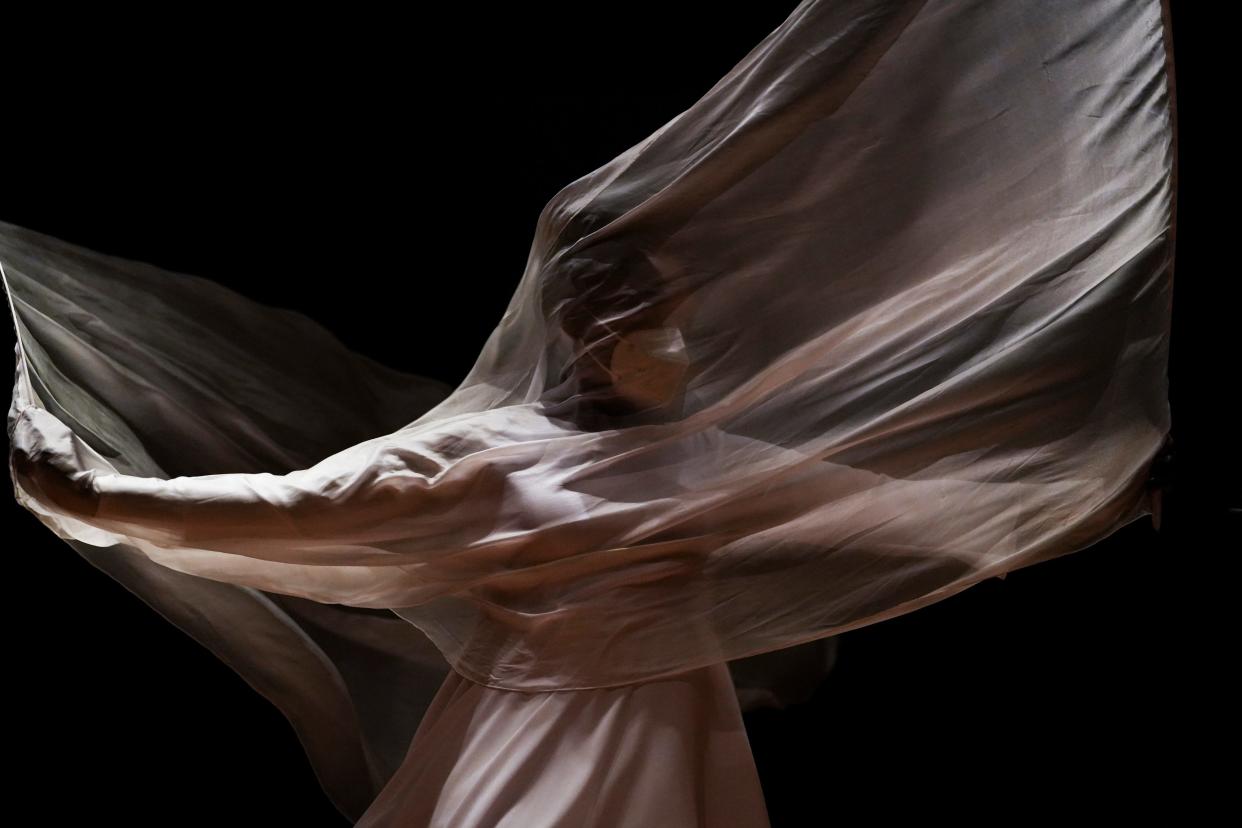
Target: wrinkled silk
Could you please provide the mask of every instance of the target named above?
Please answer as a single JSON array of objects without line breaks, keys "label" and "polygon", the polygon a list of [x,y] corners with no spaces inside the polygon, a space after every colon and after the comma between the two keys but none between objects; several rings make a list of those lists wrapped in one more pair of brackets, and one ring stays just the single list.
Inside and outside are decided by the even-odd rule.
[{"label": "wrinkled silk", "polygon": [[1166,373],[1173,273],[1176,153],[1169,15],[1161,0],[806,1],[693,105],[621,155],[560,190],[539,214],[525,272],[471,371],[456,388],[389,369],[353,352],[302,314],[263,306],[210,281],[96,253],[21,227],[0,223],[0,261],[17,335],[17,372],[9,415],[10,465],[17,500],[57,535],[227,660],[288,714],[339,808],[357,816],[395,772],[434,692],[458,677],[499,690],[538,692],[614,688],[808,644],[942,600],[985,579],[1081,549],[1153,510],[1144,480],[1170,428]]}]

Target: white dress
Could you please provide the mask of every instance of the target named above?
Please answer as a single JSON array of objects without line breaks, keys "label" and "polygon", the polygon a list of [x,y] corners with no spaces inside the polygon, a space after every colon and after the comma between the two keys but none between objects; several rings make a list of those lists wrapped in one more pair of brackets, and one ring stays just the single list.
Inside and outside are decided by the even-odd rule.
[{"label": "white dress", "polygon": [[[1007,572],[1082,549],[1156,509],[1148,474],[1170,431],[1167,373],[1175,230],[1176,132],[1168,7],[1162,0],[961,0],[807,0],[696,102],[641,142],[563,188],[542,209],[515,293],[468,375],[456,386],[393,370],[351,350],[303,314],[262,305],[211,281],[101,254],[27,228],[0,223],[0,262],[16,335],[17,374],[7,423],[15,498],[61,539],[223,658],[289,717],[333,803],[364,825],[764,825],[767,818],[735,705],[774,694],[781,663],[812,684],[827,663],[800,655],[839,633],[913,611]],[[358,277],[349,289],[386,291]],[[429,342],[412,321],[411,342]]]},{"label": "white dress", "polygon": [[501,828],[605,826],[644,828],[651,826],[729,826],[767,828],[766,808],[730,673],[722,663],[665,679],[613,688],[528,693],[490,688],[451,673],[430,706],[402,765],[357,824],[361,828],[426,825],[441,828]]}]

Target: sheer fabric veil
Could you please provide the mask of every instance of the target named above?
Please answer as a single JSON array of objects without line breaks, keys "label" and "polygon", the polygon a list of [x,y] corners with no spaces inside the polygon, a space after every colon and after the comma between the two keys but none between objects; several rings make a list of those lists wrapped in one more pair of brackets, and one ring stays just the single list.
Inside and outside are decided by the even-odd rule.
[{"label": "sheer fabric veil", "polygon": [[17,369],[7,423],[15,498],[57,536],[231,665],[289,717],[334,803],[355,820],[394,776],[429,703],[449,678],[505,691],[617,690],[728,662],[743,705],[788,701],[831,666],[831,636],[939,602],[983,580],[1082,549],[1154,510],[1147,474],[1170,429],[1167,374],[1175,225],[1176,141],[1168,6],[1160,0],[806,0],[695,103],[636,145],[556,192],[538,216],[525,269],[471,371],[456,387],[394,370],[354,351],[305,315],[261,304],[209,280],[107,255],[25,228],[0,222],[0,263],[15,328]]}]

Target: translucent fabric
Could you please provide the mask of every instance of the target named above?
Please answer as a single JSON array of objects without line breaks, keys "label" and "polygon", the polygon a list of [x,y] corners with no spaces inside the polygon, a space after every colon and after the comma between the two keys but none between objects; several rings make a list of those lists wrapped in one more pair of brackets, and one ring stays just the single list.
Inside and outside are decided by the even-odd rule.
[{"label": "translucent fabric", "polygon": [[814,642],[940,601],[983,580],[1084,548],[1154,509],[1145,480],[1171,426],[1166,377],[1174,253],[1175,136],[1169,15],[1161,0],[806,1],[694,104],[623,154],[558,191],[539,214],[525,272],[473,368],[456,388],[388,369],[350,350],[301,314],[263,306],[210,281],[105,256],[15,225],[0,225],[0,258],[17,333],[17,374],[9,416],[10,464],[17,499],[58,535],[183,625],[220,614],[232,628],[201,622],[221,654],[270,684],[270,696],[304,727],[317,771],[351,814],[392,774],[445,670],[493,689],[538,692],[615,688]]}]

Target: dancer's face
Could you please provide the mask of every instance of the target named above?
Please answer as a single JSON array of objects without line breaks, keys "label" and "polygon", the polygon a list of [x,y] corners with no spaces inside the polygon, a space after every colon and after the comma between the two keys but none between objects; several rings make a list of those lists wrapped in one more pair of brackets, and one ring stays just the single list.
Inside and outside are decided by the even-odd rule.
[{"label": "dancer's face", "polygon": [[613,416],[633,414],[668,404],[683,391],[688,362],[678,320],[684,316],[685,287],[678,290],[649,256],[642,239],[624,237],[586,246],[558,262],[555,270],[548,272],[544,298],[548,316],[565,336],[572,352],[558,379],[557,397],[577,408]]},{"label": "dancer's face", "polygon": [[636,413],[666,404],[678,396],[684,387],[688,363],[681,331],[672,325],[615,332],[602,327],[592,329],[581,339],[575,340],[575,358],[568,369],[569,391],[581,401],[602,412],[615,415]]}]

